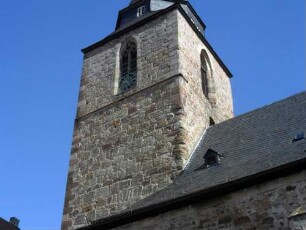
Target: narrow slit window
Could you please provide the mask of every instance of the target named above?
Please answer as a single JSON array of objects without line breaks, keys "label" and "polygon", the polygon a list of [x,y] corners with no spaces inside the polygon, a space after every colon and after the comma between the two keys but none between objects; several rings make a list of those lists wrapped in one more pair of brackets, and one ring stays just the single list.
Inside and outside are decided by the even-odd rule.
[{"label": "narrow slit window", "polygon": [[215,120],[214,122],[213,118],[210,117],[209,122],[209,126],[211,126],[215,125]]}]

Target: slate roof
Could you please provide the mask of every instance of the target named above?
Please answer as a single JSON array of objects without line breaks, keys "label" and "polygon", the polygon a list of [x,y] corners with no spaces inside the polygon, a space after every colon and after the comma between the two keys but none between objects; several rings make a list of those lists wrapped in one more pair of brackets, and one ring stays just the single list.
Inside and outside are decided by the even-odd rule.
[{"label": "slate roof", "polygon": [[[212,126],[205,131],[188,164],[184,170],[171,185],[138,202],[129,209],[117,215],[100,220],[95,224],[83,229],[106,229],[133,221],[162,212],[171,206],[172,210],[179,202],[190,202],[191,198],[211,194],[218,192],[222,194],[230,187],[236,186],[236,189],[241,189],[241,185],[247,182],[256,183],[260,180],[266,180],[270,179],[269,175],[276,175],[274,178],[296,171],[305,169],[306,163],[306,139],[293,142],[295,135],[304,132],[306,135],[306,91],[283,100],[256,110]],[[212,149],[222,156],[220,165],[198,170],[204,163],[203,157],[208,149]]]},{"label": "slate roof", "polygon": [[[132,209],[141,208],[174,199],[228,183],[276,168],[299,160],[306,159],[306,139],[301,140],[296,142],[292,142],[296,134],[306,132],[306,94],[305,92],[273,104],[213,126],[207,129],[192,156],[189,163],[181,175],[171,185],[164,189],[135,204]],[[214,166],[206,169],[196,170],[204,164],[203,157],[208,149],[212,149],[222,156],[220,165]]]},{"label": "slate roof", "polygon": [[0,230],[19,230],[19,228],[10,223],[5,220],[1,218],[0,219]]}]

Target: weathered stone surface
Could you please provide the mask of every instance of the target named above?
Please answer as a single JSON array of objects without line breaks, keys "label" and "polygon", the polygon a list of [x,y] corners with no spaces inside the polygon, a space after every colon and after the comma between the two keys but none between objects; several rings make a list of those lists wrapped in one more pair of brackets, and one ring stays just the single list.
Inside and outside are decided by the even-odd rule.
[{"label": "weathered stone surface", "polygon": [[[74,131],[63,221],[62,229],[74,229],[87,224],[94,220],[115,214],[141,199],[146,197],[170,184],[175,177],[184,167],[200,136],[209,125],[209,118],[212,117],[217,123],[233,116],[232,103],[229,79],[213,56],[209,54],[214,70],[216,95],[220,98],[213,107],[205,98],[201,90],[200,59],[201,50],[206,48],[179,12],[175,10],[157,19],[123,35],[86,54],[84,59],[77,114]],[[122,94],[118,94],[118,84],[120,72],[120,49],[123,42],[129,37],[133,37],[137,42],[137,86]],[[192,229],[196,225],[191,220],[185,229]]]},{"label": "weathered stone surface", "polygon": [[295,210],[290,214],[289,221],[290,230],[305,230],[306,228],[306,206],[301,206]]},{"label": "weathered stone surface", "polygon": [[[127,225],[115,228],[113,230],[141,230],[146,229],[147,223],[155,223],[149,226],[151,230],[168,229],[183,229],[212,230],[226,229],[233,230],[256,230],[278,229],[282,230],[295,229],[304,229],[306,226],[306,215],[294,215],[290,217],[290,214],[300,206],[305,206],[306,182],[306,171],[301,172],[284,178],[278,179],[255,186],[207,201],[202,202],[200,201],[196,204],[164,213],[154,217],[143,219]],[[287,191],[286,188],[288,186],[297,188],[295,190]]]},{"label": "weathered stone surface", "polygon": [[[217,123],[229,119],[233,117],[233,105],[230,80],[227,75],[205,45],[196,34],[182,15],[178,13],[178,25],[179,29],[178,34],[178,48],[180,61],[179,64],[179,71],[185,77],[186,81],[181,80],[180,95],[182,99],[182,106],[186,116],[185,123],[188,134],[188,138],[185,139],[188,150],[186,156],[188,156],[199,140],[200,135],[209,125],[209,119],[212,118]],[[209,87],[214,88],[213,102],[205,97],[202,89],[201,68],[201,61],[200,56],[203,49],[207,52],[211,66],[211,73],[212,81],[209,82]]]}]

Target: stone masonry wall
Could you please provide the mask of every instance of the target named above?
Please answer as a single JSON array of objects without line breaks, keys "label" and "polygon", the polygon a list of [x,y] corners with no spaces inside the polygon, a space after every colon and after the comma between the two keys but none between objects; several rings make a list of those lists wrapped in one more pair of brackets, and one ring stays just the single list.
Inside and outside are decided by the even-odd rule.
[{"label": "stone masonry wall", "polygon": [[[77,116],[78,117],[96,110],[107,105],[112,102],[130,95],[151,85],[166,79],[179,73],[178,70],[177,32],[177,12],[174,11],[123,35],[119,38],[111,41],[101,47],[94,50],[86,54],[84,61],[80,89]],[[137,42],[137,86],[133,89],[123,94],[117,94],[118,83],[120,72],[120,54],[121,44],[129,38],[134,38]]]},{"label": "stone masonry wall", "polygon": [[102,109],[76,121],[73,142],[69,171],[63,223],[63,229],[72,229],[89,224],[91,221],[105,217],[127,208],[133,203],[168,185],[182,168],[175,154],[175,146],[178,140],[180,129],[179,123],[181,106],[179,96],[179,77],[174,77],[166,81]]},{"label": "stone masonry wall", "polygon": [[[180,140],[181,133],[180,122],[182,105],[179,91],[180,77],[178,73],[177,30],[177,12],[173,11],[102,46],[86,54],[84,59],[79,98],[77,117],[75,124],[65,201],[62,229],[75,229],[81,226],[88,225],[91,221],[111,215],[128,207],[134,202],[147,196],[169,184],[182,167],[179,155],[180,149],[175,147]],[[122,43],[132,36],[137,42],[137,87],[123,94],[117,94],[119,75],[120,48]]]},{"label": "stone masonry wall", "polygon": [[[199,70],[193,70],[196,66],[191,62],[188,68],[185,53],[189,52],[194,56],[194,60],[199,57],[201,49],[194,54],[183,45],[185,39],[193,39],[197,46],[203,46],[202,42],[189,33],[194,33],[179,12],[175,10],[153,21],[125,34],[86,54],[84,60],[79,97],[77,116],[75,124],[66,193],[62,230],[73,229],[88,225],[93,221],[116,213],[128,207],[137,201],[170,184],[175,177],[183,168],[190,154],[203,131],[208,125],[209,116],[214,118],[216,122],[222,121],[232,116],[231,97],[228,77],[216,75],[222,80],[216,80],[216,87],[221,87],[217,110],[212,107],[199,90],[201,83]],[[120,45],[130,37],[134,38],[137,42],[137,87],[123,94],[117,94],[119,74]],[[214,61],[215,73],[221,72],[220,67]],[[221,106],[223,98],[227,96],[231,98],[224,101],[227,105]],[[178,30],[187,30],[179,34]],[[224,112],[221,108],[229,108]],[[220,115],[213,112],[220,111]],[[182,38],[187,35],[191,37]]]},{"label": "stone masonry wall", "polygon": [[[233,117],[233,105],[230,79],[221,67],[209,50],[190,26],[183,16],[179,12],[178,17],[178,24],[179,66],[179,72],[182,73],[187,81],[182,82],[181,93],[183,100],[183,107],[186,115],[182,125],[186,131],[184,160],[187,160],[205,129],[209,126],[210,120],[210,116],[216,124]],[[201,72],[201,61],[200,56],[203,49],[207,52],[210,62],[211,81],[209,83],[210,90],[214,92],[212,96],[214,104],[206,98],[202,91]]]},{"label": "stone masonry wall", "polygon": [[[213,110],[212,116],[219,122],[229,119],[233,117],[233,101],[231,89],[230,79],[217,61],[206,46],[190,26],[189,24],[181,14],[178,14],[178,28],[179,26],[178,34],[179,56],[179,72],[183,74],[194,92],[197,96],[200,103],[208,103]],[[200,57],[202,49],[206,51],[208,55],[210,63],[209,72],[211,71],[212,79],[208,86],[214,91],[214,103],[210,103],[203,94],[201,79],[201,61]]]},{"label": "stone masonry wall", "polygon": [[234,230],[289,230],[289,224],[288,217],[294,210],[300,207],[305,207],[306,203],[306,171],[262,184],[261,184],[226,195],[214,199],[209,201],[200,201],[196,204],[190,205],[186,207],[175,210],[153,217],[145,219],[121,227],[113,228],[116,230],[143,230],[147,229],[154,230],[173,230],[177,229],[184,230],[217,230],[221,229]]}]

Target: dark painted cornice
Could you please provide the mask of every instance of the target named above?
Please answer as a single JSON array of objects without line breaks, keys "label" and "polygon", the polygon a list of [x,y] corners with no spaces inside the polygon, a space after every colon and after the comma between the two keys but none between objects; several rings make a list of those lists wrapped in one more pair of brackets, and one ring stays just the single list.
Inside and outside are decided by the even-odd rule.
[{"label": "dark painted cornice", "polygon": [[108,36],[94,44],[87,47],[81,50],[84,54],[85,54],[95,49],[100,47],[105,44],[133,30],[154,20],[159,17],[164,15],[172,11],[177,8],[177,5],[173,5],[168,8],[164,10],[160,11],[158,11],[150,16],[143,19],[127,27],[115,31]]},{"label": "dark painted cornice", "polygon": [[206,25],[205,24],[201,18],[197,13],[190,3],[188,1],[187,4],[190,9],[197,19],[202,26],[203,26],[204,30],[206,29]]}]

